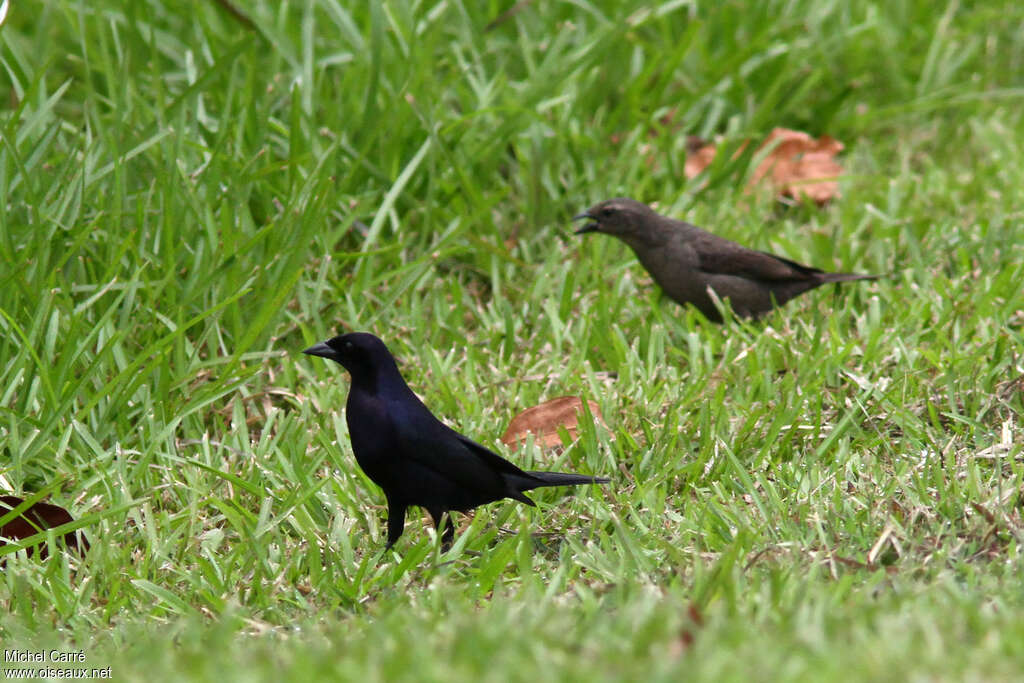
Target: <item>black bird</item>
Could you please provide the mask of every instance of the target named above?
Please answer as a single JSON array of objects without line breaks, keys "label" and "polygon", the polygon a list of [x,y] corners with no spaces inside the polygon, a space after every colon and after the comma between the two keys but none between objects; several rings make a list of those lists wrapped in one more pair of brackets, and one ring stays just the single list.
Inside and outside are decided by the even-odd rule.
[{"label": "black bird", "polygon": [[427,509],[441,534],[443,546],[449,547],[454,536],[454,527],[449,514],[445,528],[441,530],[442,516],[454,510],[465,512],[477,506],[509,497],[532,506],[533,502],[522,492],[547,486],[607,483],[609,479],[566,473],[524,471],[485,447],[456,432],[437,419],[406,384],[390,352],[380,339],[370,333],[349,333],[318,343],[302,352],[336,361],[350,372],[352,380],[347,402],[346,417],[354,454],[361,469],[384,491],[388,504],[388,549],[402,535],[407,507],[414,505]]},{"label": "black bird", "polygon": [[802,293],[828,283],[875,279],[880,276],[845,273],[830,273],[770,254],[749,249],[729,240],[707,232],[693,225],[658,214],[645,204],[629,198],[616,198],[599,203],[573,219],[591,220],[575,233],[601,232],[617,237],[631,247],[644,267],[669,297],[681,304],[693,304],[712,322],[723,322],[709,290],[722,300],[728,299],[734,312],[741,317],[757,318]]}]

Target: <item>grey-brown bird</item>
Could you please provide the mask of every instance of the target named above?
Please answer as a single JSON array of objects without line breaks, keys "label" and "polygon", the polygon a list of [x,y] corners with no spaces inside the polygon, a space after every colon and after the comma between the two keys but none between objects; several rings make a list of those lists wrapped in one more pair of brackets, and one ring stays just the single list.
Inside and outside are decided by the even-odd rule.
[{"label": "grey-brown bird", "polygon": [[709,290],[722,301],[728,299],[734,313],[741,317],[756,318],[802,293],[828,283],[875,279],[880,276],[845,273],[830,273],[763,252],[752,250],[734,242],[707,232],[693,225],[658,214],[644,203],[629,198],[614,198],[597,204],[572,220],[589,219],[575,234],[598,232],[617,237],[631,247],[644,267],[669,297],[681,304],[691,304],[712,322],[723,322]]}]

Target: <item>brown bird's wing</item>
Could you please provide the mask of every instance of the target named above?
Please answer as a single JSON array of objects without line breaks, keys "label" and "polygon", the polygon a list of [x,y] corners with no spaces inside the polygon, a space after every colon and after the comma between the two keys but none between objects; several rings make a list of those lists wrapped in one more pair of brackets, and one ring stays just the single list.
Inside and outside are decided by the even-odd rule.
[{"label": "brown bird's wing", "polygon": [[695,241],[694,246],[698,256],[699,268],[706,273],[735,276],[758,281],[804,281],[817,279],[824,271],[764,252],[752,250],[722,238],[712,239],[702,239]]}]

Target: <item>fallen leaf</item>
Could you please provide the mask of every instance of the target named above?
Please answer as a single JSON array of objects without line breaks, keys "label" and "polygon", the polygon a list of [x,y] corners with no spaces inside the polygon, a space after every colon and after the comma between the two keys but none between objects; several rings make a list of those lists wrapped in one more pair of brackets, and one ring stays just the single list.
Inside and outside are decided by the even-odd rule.
[{"label": "fallen leaf", "polygon": [[816,139],[805,133],[776,127],[762,146],[775,146],[754,172],[751,182],[758,182],[769,173],[778,193],[798,199],[806,197],[820,205],[839,195],[838,178],[843,172],[843,167],[834,159],[844,148],[842,143],[826,135]]},{"label": "fallen leaf", "polygon": [[714,144],[708,144],[702,139],[696,136],[689,136],[687,139],[687,155],[684,167],[684,173],[688,179],[692,179],[698,175],[712,163],[716,152],[716,148]]},{"label": "fallen leaf", "polygon": [[[0,527],[0,547],[7,545],[8,541],[19,541],[34,535],[46,529],[57,527],[74,521],[69,512],[63,508],[49,503],[36,502]],[[68,548],[74,549],[83,553],[88,550],[89,544],[79,531],[70,531],[63,535],[63,539]],[[9,495],[0,496],[0,517],[4,516],[25,501],[21,497]],[[39,557],[44,560],[48,554],[47,544],[42,541],[39,545]],[[27,554],[31,556],[36,547],[27,547]]]},{"label": "fallen leaf", "polygon": [[678,639],[671,643],[669,653],[673,658],[680,656],[692,647],[696,639],[696,632],[704,626],[704,621],[703,616],[695,604],[689,603],[687,610],[688,621],[680,628]]},{"label": "fallen leaf", "polygon": [[[844,170],[834,157],[845,148],[842,143],[826,135],[816,139],[803,132],[776,127],[758,148],[758,152],[767,148],[771,149],[753,172],[748,183],[752,186],[767,180],[778,194],[799,200],[806,198],[822,205],[839,195],[838,178]],[[692,179],[706,168],[713,161],[716,150],[714,143],[705,143],[698,138],[690,138],[687,145],[688,153],[684,168],[687,178]],[[737,152],[741,152],[747,143],[743,143]]]},{"label": "fallen leaf", "polygon": [[[501,439],[504,444],[509,445],[525,441],[529,433],[534,434],[537,441],[543,448],[559,447],[562,443],[558,433],[558,426],[564,427],[572,440],[578,436],[578,418],[582,410],[582,400],[574,396],[563,396],[548,401],[523,411],[513,418]],[[591,414],[597,423],[605,425],[598,406],[594,401],[587,400],[587,404]]]}]

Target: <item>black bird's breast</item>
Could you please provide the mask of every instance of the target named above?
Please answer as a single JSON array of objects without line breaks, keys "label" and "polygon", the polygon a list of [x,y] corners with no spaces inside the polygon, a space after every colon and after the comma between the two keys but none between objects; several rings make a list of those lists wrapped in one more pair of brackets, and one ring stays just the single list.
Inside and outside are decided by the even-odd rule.
[{"label": "black bird's breast", "polygon": [[375,483],[387,492],[393,488],[401,453],[401,445],[386,401],[380,397],[362,394],[353,389],[346,406],[346,420],[355,457],[359,466]]}]

